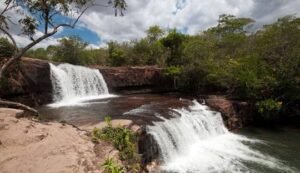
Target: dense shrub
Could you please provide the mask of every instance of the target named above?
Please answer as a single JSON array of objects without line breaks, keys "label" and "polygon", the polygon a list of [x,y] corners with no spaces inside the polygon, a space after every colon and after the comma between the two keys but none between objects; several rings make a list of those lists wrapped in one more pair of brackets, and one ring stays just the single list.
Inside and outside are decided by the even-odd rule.
[{"label": "dense shrub", "polygon": [[103,164],[102,167],[104,168],[104,172],[107,173],[125,173],[124,168],[120,166],[111,158],[107,158]]},{"label": "dense shrub", "polygon": [[106,117],[105,120],[107,124],[107,127],[100,129],[95,128],[92,133],[92,137],[93,141],[97,141],[99,139],[108,141],[112,142],[112,143],[117,150],[119,150],[119,156],[121,160],[125,162],[128,166],[128,170],[130,170],[134,172],[138,172],[139,168],[140,158],[137,152],[137,135],[132,132],[128,129],[123,127],[115,127],[117,128],[112,127],[111,121],[111,117]]},{"label": "dense shrub", "polygon": [[271,99],[267,99],[265,100],[259,101],[256,103],[257,109],[258,107],[258,112],[266,119],[272,119],[272,117],[278,115],[279,112],[282,107],[282,102],[279,102],[275,100]]},{"label": "dense shrub", "polygon": [[15,50],[15,46],[14,48],[13,44],[10,43],[7,38],[1,37],[0,38],[0,57],[9,57],[13,56]]}]

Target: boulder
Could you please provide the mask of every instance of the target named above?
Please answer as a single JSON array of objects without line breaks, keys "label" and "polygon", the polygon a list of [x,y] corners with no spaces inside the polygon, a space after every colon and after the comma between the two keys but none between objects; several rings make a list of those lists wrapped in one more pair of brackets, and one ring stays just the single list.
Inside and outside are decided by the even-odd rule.
[{"label": "boulder", "polygon": [[7,74],[8,74],[1,84],[0,95],[1,98],[22,103],[31,106],[35,106],[51,102],[52,98],[52,86],[50,78],[50,69],[48,61],[41,60],[28,58],[22,58],[22,60],[17,64],[13,66]]},{"label": "boulder", "polygon": [[241,128],[246,125],[251,123],[253,119],[254,114],[254,110],[250,104],[246,102],[245,102],[230,100],[223,96],[208,96],[205,100],[205,102],[208,106],[217,111],[221,113],[222,116],[226,126],[229,130],[235,130]]}]

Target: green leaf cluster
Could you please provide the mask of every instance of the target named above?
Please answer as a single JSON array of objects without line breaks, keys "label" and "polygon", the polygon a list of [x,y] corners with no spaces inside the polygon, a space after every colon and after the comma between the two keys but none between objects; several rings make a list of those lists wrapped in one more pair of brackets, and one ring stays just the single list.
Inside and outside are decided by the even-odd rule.
[{"label": "green leaf cluster", "polygon": [[8,58],[12,57],[15,51],[15,46],[14,48],[13,44],[11,44],[7,38],[1,37],[0,38],[0,57],[4,57],[6,58],[10,57]]},{"label": "green leaf cluster", "polygon": [[107,173],[125,173],[124,168],[120,166],[115,162],[113,158],[107,158],[103,164],[102,165],[103,169],[104,167],[104,172]]},{"label": "green leaf cluster", "polygon": [[93,129],[92,136],[93,141],[97,141],[99,139],[111,142],[118,151],[119,149],[119,156],[121,160],[125,162],[128,167],[125,169],[130,170],[136,172],[139,170],[140,157],[138,153],[137,152],[137,135],[130,130],[126,128],[120,126],[115,128],[113,127],[112,126],[110,117],[106,117],[105,119],[107,126],[106,128],[100,129],[97,128]]}]

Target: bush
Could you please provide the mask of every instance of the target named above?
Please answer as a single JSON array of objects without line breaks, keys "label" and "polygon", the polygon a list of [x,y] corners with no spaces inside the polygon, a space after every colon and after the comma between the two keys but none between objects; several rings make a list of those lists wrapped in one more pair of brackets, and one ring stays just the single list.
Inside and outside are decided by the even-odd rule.
[{"label": "bush", "polygon": [[96,140],[101,139],[107,141],[112,142],[115,148],[119,150],[119,156],[122,161],[127,161],[125,162],[129,165],[129,169],[132,171],[137,172],[139,169],[138,163],[140,163],[140,158],[137,152],[137,146],[136,148],[137,139],[137,135],[132,132],[128,129],[123,127],[119,127],[113,128],[111,122],[111,118],[106,116],[105,120],[107,124],[107,127],[100,129],[97,128],[93,129],[92,136],[93,141],[98,141]]},{"label": "bush", "polygon": [[13,56],[15,49],[13,45],[9,42],[7,38],[5,38],[1,37],[0,40],[0,57],[9,57]]},{"label": "bush", "polygon": [[256,104],[258,111],[264,118],[268,119],[272,119],[274,115],[275,117],[281,109],[282,107],[282,102],[277,101],[272,99],[265,99],[267,100],[258,101]]},{"label": "bush", "polygon": [[120,166],[111,158],[107,158],[102,166],[103,166],[104,170],[105,173],[125,173],[124,168]]}]

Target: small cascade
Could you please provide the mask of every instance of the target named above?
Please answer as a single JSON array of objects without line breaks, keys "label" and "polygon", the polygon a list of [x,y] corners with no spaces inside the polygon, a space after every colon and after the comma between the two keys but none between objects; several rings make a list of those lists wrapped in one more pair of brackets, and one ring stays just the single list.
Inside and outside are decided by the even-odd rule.
[{"label": "small cascade", "polygon": [[82,101],[94,98],[109,96],[108,88],[106,83],[102,75],[99,70],[87,68],[85,67],[68,64],[61,64],[57,66],[50,64],[51,74],[51,78],[53,89],[53,100],[56,102],[51,106],[67,105],[77,103],[80,101]]},{"label": "small cascade", "polygon": [[192,105],[188,108],[176,109],[172,109],[173,119],[164,119],[162,116],[163,121],[156,122],[151,126],[147,126],[147,133],[153,136],[154,139],[158,145],[160,158],[162,163],[161,168],[163,172],[190,173],[218,173],[229,172],[233,173],[238,172],[256,172],[255,169],[252,169],[251,165],[259,165],[253,167],[262,167],[265,172],[293,172],[293,171],[286,167],[279,161],[272,157],[255,150],[251,148],[249,144],[261,145],[265,145],[262,141],[254,140],[229,132],[224,125],[220,113],[211,110],[206,106],[194,101]]}]

